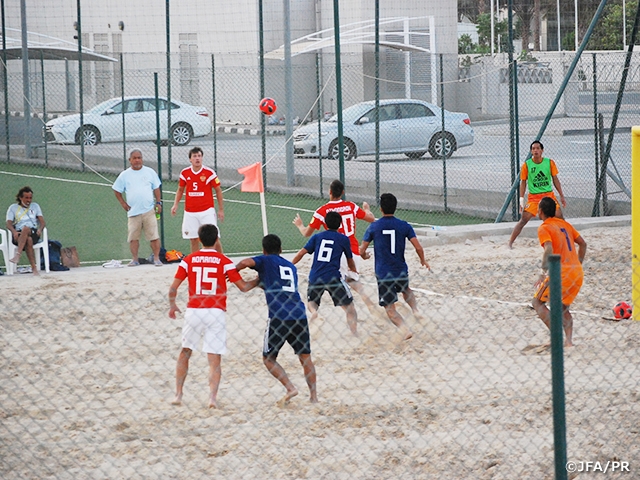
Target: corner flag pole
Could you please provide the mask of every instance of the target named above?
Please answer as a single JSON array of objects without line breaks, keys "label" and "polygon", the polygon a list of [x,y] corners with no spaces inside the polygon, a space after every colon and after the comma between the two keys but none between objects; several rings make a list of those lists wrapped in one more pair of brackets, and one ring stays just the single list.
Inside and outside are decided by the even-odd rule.
[{"label": "corner flag pole", "polygon": [[[632,213],[631,219],[632,221],[632,283],[631,287],[634,312],[638,312],[633,315],[634,320],[640,320],[640,194],[632,195],[631,201]],[[640,126],[632,126],[632,133],[631,157],[632,169],[632,191],[640,193]]]}]

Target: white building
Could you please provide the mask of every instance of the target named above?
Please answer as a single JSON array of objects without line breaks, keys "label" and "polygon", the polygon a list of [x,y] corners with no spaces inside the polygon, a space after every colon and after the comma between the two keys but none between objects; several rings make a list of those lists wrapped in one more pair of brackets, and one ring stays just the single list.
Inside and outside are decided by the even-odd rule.
[{"label": "white building", "polygon": [[[212,61],[215,61],[215,88],[218,119],[252,123],[258,120],[256,105],[259,95],[259,10],[257,0],[237,0],[233,2],[214,2],[199,0],[175,0],[170,2],[171,97],[211,108],[213,101]],[[404,51],[383,46],[380,50],[381,97],[386,98],[409,96],[433,101],[435,70],[432,55],[445,54],[444,80],[457,80],[457,2],[429,0],[381,0],[380,19],[407,18],[381,26],[381,39],[390,43],[409,44],[428,51]],[[161,93],[166,95],[167,33],[166,1],[157,0],[115,0],[85,1],[81,3],[81,40],[83,46],[117,59],[123,56],[125,94],[153,93],[153,72],[159,72]],[[375,63],[372,35],[375,16],[373,1],[342,0],[340,4],[342,85],[344,106],[373,98]],[[326,48],[295,56],[292,60],[294,111],[297,116],[304,117],[317,96],[315,53],[319,53],[319,75],[323,88],[323,110],[330,110],[335,96],[335,61],[333,43],[325,40]],[[76,44],[77,1],[73,0],[30,0],[26,2],[27,28],[31,32]],[[290,4],[291,41],[317,32],[334,29],[333,0],[292,0]],[[83,95],[85,108],[105,99],[121,95],[120,62],[83,62]],[[77,101],[69,101],[68,91],[77,92],[77,62],[46,62],[45,77],[48,110],[65,111]],[[284,41],[283,0],[263,0],[264,53],[280,48]],[[276,98],[284,98],[283,60],[266,59],[265,64],[266,94]],[[7,37],[20,35],[20,0],[6,0],[5,5]],[[12,61],[9,65],[12,109],[20,109],[21,99],[20,61]],[[34,103],[37,109],[40,61],[31,60]],[[445,96],[449,105],[455,100],[453,86]]]}]

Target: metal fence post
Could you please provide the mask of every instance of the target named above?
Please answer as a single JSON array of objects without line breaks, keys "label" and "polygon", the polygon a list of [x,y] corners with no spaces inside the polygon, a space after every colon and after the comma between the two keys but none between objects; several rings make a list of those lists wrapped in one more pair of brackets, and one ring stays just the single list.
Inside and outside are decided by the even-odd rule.
[{"label": "metal fence post", "polygon": [[217,152],[217,136],[216,113],[216,93],[215,70],[215,58],[213,53],[211,56],[212,82],[212,113],[213,135],[214,164],[214,169],[217,173],[218,168],[217,161],[218,157]]},{"label": "metal fence post", "polygon": [[[447,184],[446,161],[446,150],[445,123],[444,92],[443,62],[443,53],[439,54],[440,60],[440,81],[441,125],[441,155],[443,171],[443,190],[444,212],[448,212],[447,195]],[[453,145],[451,145],[452,149]]]},{"label": "metal fence post", "polygon": [[[42,124],[46,126],[47,120],[46,100],[45,87],[44,62],[44,55],[42,51],[40,53],[41,76],[42,90],[43,114]],[[43,135],[44,142],[45,162],[45,166],[48,166],[48,143],[45,135]]]},{"label": "metal fence post", "polygon": [[120,53],[120,75],[121,85],[122,113],[122,123],[123,145],[123,170],[127,168],[126,132],[125,119],[125,101],[124,78],[123,55],[124,54]]},{"label": "metal fence post", "polygon": [[79,98],[80,130],[79,139],[81,154],[81,171],[85,171],[85,151],[83,126],[84,124],[84,113],[83,90],[83,72],[82,65],[83,67],[82,52],[82,39],[81,16],[81,0],[77,0],[77,29],[78,51],[78,61],[79,83]]},{"label": "metal fence post", "polygon": [[10,163],[10,150],[9,127],[9,115],[8,92],[8,82],[7,65],[6,44],[5,19],[5,11],[4,0],[2,0],[0,4],[2,21],[2,46],[3,50],[2,54],[3,58],[3,63],[2,67],[3,75],[4,97],[4,110],[5,132],[5,142],[7,163]]},{"label": "metal fence post", "polygon": [[[632,267],[631,271],[632,279],[632,283],[631,287],[633,307],[635,312],[640,312],[640,230],[636,227],[640,217],[640,195],[633,195],[631,199],[632,215],[632,233]],[[632,190],[639,191],[636,187],[640,187],[640,126],[632,126],[631,152],[632,174]],[[633,314],[633,319],[640,322],[640,313]]]},{"label": "metal fence post", "polygon": [[[170,41],[170,0],[166,0],[166,64],[167,78],[166,82],[167,94],[167,115],[168,155],[168,179],[172,179],[172,156],[171,107],[171,74]],[[163,245],[164,247],[164,240]]]},{"label": "metal fence post", "polygon": [[560,255],[549,255],[550,320],[551,344],[552,393],[554,433],[555,480],[567,480],[567,475],[566,421],[565,408],[564,370],[563,353],[563,315]]},{"label": "metal fence post", "polygon": [[286,174],[287,178],[287,186],[295,186],[295,169],[293,153],[293,87],[291,56],[291,33],[290,10],[290,0],[284,0],[284,74],[285,96],[285,132],[286,137],[285,152]]},{"label": "metal fence post", "polygon": [[[162,174],[161,151],[161,142],[160,119],[158,84],[158,73],[154,71],[154,78],[156,121],[156,138],[157,162],[158,176],[162,184]],[[164,220],[163,209],[160,216],[160,227],[161,245],[163,249],[165,247],[164,230]]]},{"label": "metal fence post", "polygon": [[[508,17],[509,41],[508,50],[509,72],[509,120],[510,130],[511,180],[512,184],[516,184],[519,174],[516,164],[515,135],[517,128],[515,117],[515,98],[514,86],[517,81],[517,72],[515,62],[513,56],[513,1],[509,0]],[[512,220],[515,221],[519,220],[519,215],[518,202],[514,196],[512,204]]]},{"label": "metal fence post", "polygon": [[[597,54],[594,52],[592,55],[593,69],[592,73],[593,87],[593,103],[594,125],[594,142],[595,172],[596,191],[599,184],[600,184],[599,178],[600,172],[600,159],[602,135],[599,131],[600,127],[598,117],[597,86],[597,69],[596,58]],[[596,195],[594,199],[594,204],[592,214],[592,216],[600,216],[600,205],[598,196]]]},{"label": "metal fence post", "polygon": [[379,25],[380,21],[380,15],[379,0],[375,0],[375,5],[375,104],[376,114],[375,137],[375,177],[376,191],[375,196],[377,205],[379,205],[380,191],[380,127],[379,123],[380,109],[380,66],[379,57],[380,51],[379,47],[380,33]]},{"label": "metal fence post", "polygon": [[21,18],[22,55],[23,90],[24,126],[25,132],[24,136],[25,156],[28,159],[32,157],[32,151],[30,135],[31,135],[31,105],[30,107],[31,100],[29,78],[28,33],[27,29],[26,8],[25,0],[21,0],[20,4]]},{"label": "metal fence post", "polygon": [[[260,98],[265,98],[264,58],[264,28],[263,5],[263,1],[259,0],[259,62]],[[265,116],[263,113],[260,117],[261,140],[262,172],[264,189],[266,190],[266,129],[266,121]]]},{"label": "metal fence post", "polygon": [[322,118],[322,110],[321,94],[322,90],[320,76],[320,60],[319,53],[316,52],[315,57],[316,81],[316,93],[317,97],[316,106],[318,126],[318,149],[319,171],[319,194],[321,199],[323,196],[323,168],[322,145],[322,124],[321,126]]},{"label": "metal fence post", "polygon": [[339,8],[339,0],[333,0],[334,26],[335,61],[336,77],[336,89],[337,109],[338,131],[339,161],[339,178],[342,183],[345,184],[344,158],[344,148],[342,103],[342,85],[341,70],[340,47],[340,31]]}]

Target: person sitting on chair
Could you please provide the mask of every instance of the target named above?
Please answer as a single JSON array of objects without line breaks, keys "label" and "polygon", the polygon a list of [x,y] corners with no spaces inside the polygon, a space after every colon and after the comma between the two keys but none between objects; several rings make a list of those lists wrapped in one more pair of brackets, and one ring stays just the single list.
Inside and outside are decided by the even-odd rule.
[{"label": "person sitting on chair", "polygon": [[38,275],[38,271],[35,260],[34,246],[41,238],[42,232],[45,227],[45,221],[40,207],[37,203],[32,202],[33,196],[33,190],[28,186],[24,186],[19,191],[16,197],[16,202],[8,208],[6,216],[6,227],[12,233],[12,243],[18,247],[15,256],[9,260],[16,265],[19,261],[22,253],[25,250],[31,266],[34,275]]}]

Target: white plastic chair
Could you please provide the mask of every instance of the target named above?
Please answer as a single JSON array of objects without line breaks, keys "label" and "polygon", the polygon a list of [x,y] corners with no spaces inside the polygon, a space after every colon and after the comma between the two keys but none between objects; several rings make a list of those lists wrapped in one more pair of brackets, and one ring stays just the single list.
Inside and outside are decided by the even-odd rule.
[{"label": "white plastic chair", "polygon": [[2,252],[5,266],[6,273],[9,275],[11,274],[9,271],[9,264],[12,262],[9,262],[9,251],[7,234],[4,230],[0,229],[0,252]]},{"label": "white plastic chair", "polygon": [[[50,270],[48,240],[48,232],[46,227],[42,230],[42,234],[39,242],[34,245],[35,260],[37,269],[40,270],[41,260],[41,252],[44,256],[45,272],[49,273]],[[17,251],[17,247],[12,241],[8,241],[8,259],[13,258]],[[17,269],[17,265],[9,261],[7,263],[7,274],[12,275]],[[9,237],[11,240],[12,236],[11,231],[7,231]]]}]

